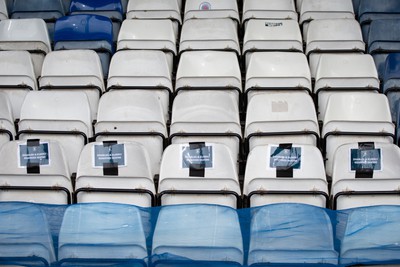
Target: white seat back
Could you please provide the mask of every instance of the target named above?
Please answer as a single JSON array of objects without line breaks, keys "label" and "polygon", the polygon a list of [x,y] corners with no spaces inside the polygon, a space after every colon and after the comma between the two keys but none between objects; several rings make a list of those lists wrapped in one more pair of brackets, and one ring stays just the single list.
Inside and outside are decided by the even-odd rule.
[{"label": "white seat back", "polygon": [[[271,144],[267,145],[254,147],[250,152],[247,159],[243,193],[248,197],[248,203],[250,207],[259,206],[275,203],[293,202],[325,207],[328,200],[328,186],[325,174],[324,164],[321,152],[317,147],[308,145],[286,144]],[[275,194],[267,194],[273,190]]]},{"label": "white seat back", "polygon": [[177,22],[180,24],[182,23],[180,11],[181,7],[178,0],[136,0],[134,1],[129,1],[128,3],[126,17],[128,19],[169,19]]},{"label": "white seat back", "polygon": [[184,18],[185,24],[187,20],[194,19],[212,19],[229,18],[239,23],[239,14],[238,5],[236,0],[210,0],[206,1],[200,0],[186,0],[185,5]]},{"label": "white seat back", "polygon": [[1,201],[21,201],[54,204],[71,204],[72,184],[68,164],[63,149],[57,141],[33,139],[25,141],[13,141],[4,145],[0,151],[0,154],[3,159],[0,164],[0,184],[3,189],[7,187],[9,188],[1,191],[0,197]]},{"label": "white seat back", "polygon": [[242,24],[252,19],[280,19],[285,20],[289,19],[297,21],[298,19],[298,15],[295,7],[294,0],[269,0],[265,1],[249,0],[243,0],[243,9]]},{"label": "white seat back", "polygon": [[[78,203],[87,202],[113,202],[129,204],[145,207],[150,207],[155,194],[155,188],[153,178],[154,175],[151,170],[150,163],[150,158],[145,147],[139,143],[110,141],[111,142],[97,142],[91,143],[85,146],[81,153],[78,165],[75,192]],[[143,194],[146,189],[150,194]],[[114,192],[119,189],[121,192]]]},{"label": "white seat back", "polygon": [[[332,185],[331,194],[334,202],[334,206],[338,209],[346,209],[364,206],[385,205],[398,205],[400,202],[400,198],[392,193],[397,190],[400,184],[400,174],[399,176],[400,167],[398,163],[400,159],[400,148],[393,144],[368,142],[366,143],[360,142],[347,144],[338,147],[334,155],[332,171]],[[356,194],[364,193],[361,195],[353,195],[352,192]]]},{"label": "white seat back", "polygon": [[30,139],[37,138],[55,140],[60,142],[67,156],[70,170],[75,173],[80,152],[87,141],[93,135],[91,111],[88,99],[85,93],[81,92],[59,91],[40,91],[36,92],[30,92],[26,97],[21,110],[21,115],[19,123],[19,130],[18,134],[20,139]]},{"label": "white seat back", "polygon": [[14,124],[14,120],[11,107],[11,104],[9,100],[7,95],[4,93],[0,92],[0,147],[6,143],[13,140],[15,136],[16,133]]},{"label": "white seat back", "polygon": [[4,20],[8,19],[9,16],[8,15],[7,7],[6,2],[5,0],[0,0],[0,20]]},{"label": "white seat back", "polygon": [[237,208],[238,198],[241,194],[236,166],[229,148],[223,144],[217,143],[194,142],[183,144],[173,144],[167,147],[164,152],[161,165],[158,191],[159,195],[159,200],[162,205],[203,203],[223,205],[235,208]]}]

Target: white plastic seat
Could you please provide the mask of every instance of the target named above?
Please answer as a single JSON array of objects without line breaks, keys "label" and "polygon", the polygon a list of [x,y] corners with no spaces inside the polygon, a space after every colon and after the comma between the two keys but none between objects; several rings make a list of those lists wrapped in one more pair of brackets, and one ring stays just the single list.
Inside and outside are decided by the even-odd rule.
[{"label": "white plastic seat", "polygon": [[151,91],[121,90],[114,90],[104,94],[100,100],[97,121],[95,125],[95,137],[96,141],[118,140],[119,141],[133,141],[143,144],[149,153],[151,164],[151,172],[158,175],[160,162],[166,139],[168,135],[161,102]]},{"label": "white plastic seat", "polygon": [[13,116],[10,102],[7,95],[4,93],[0,92],[0,149],[3,144],[4,144],[14,139],[16,133],[14,125],[14,120]]},{"label": "white plastic seat", "polygon": [[11,105],[13,117],[17,120],[20,116],[20,112],[23,101],[27,93],[33,90],[37,90],[37,85],[32,60],[28,51],[0,51],[0,91],[5,93],[9,98]]},{"label": "white plastic seat", "polygon": [[127,19],[123,21],[118,38],[117,46],[117,50],[160,50],[166,53],[171,73],[173,69],[174,58],[177,54],[176,42],[178,35],[177,31],[174,28],[172,20],[145,20],[135,19],[129,20]]},{"label": "white plastic seat", "polygon": [[43,19],[12,19],[8,20],[4,20],[0,21],[0,50],[19,50],[17,51],[24,50],[30,52],[36,77],[40,77],[42,65],[45,55],[51,51],[51,46],[46,24]]},{"label": "white plastic seat", "polygon": [[305,39],[307,34],[310,21],[314,20],[327,19],[354,19],[355,17],[353,7],[352,0],[301,0],[301,6],[298,10],[300,14],[299,23],[303,30],[303,35]]},{"label": "white plastic seat", "polygon": [[248,266],[267,266],[271,265],[292,266],[298,265],[303,266],[333,266],[338,264],[339,255],[334,246],[334,233],[331,220],[325,209],[308,205],[286,203],[282,204],[268,205],[255,210],[251,218],[250,229],[250,239],[248,261]]},{"label": "white plastic seat", "polygon": [[241,193],[238,176],[236,169],[236,165],[230,150],[226,145],[218,143],[193,142],[184,144],[173,144],[168,146],[164,152],[161,164],[158,191],[158,198],[161,205],[186,204],[200,203],[224,205],[234,208],[238,207]]},{"label": "white plastic seat", "polygon": [[248,103],[254,95],[261,94],[268,92],[291,90],[297,90],[311,93],[312,88],[310,71],[306,57],[303,53],[281,52],[257,52],[252,55],[249,62],[246,73],[245,90]]},{"label": "white plastic seat", "polygon": [[300,29],[296,20],[269,20],[253,19],[247,22],[243,43],[243,53],[246,57],[246,62],[249,62],[250,53],[264,51],[280,51],[303,52],[303,44]]},{"label": "white plastic seat", "polygon": [[91,115],[94,120],[97,116],[98,103],[101,96],[105,90],[102,67],[100,59],[97,53],[92,50],[60,50],[49,53],[44,60],[42,70],[42,74],[39,80],[39,90],[70,90],[74,91],[78,90],[84,92],[88,98],[91,110]]},{"label": "white plastic seat", "polygon": [[99,142],[91,143],[85,146],[80,156],[77,172],[75,190],[75,196],[77,203],[88,202],[113,202],[129,204],[145,207],[149,207],[154,204],[155,188],[153,178],[154,174],[151,172],[149,155],[143,145],[137,143],[110,141],[108,142]]},{"label": "white plastic seat", "polygon": [[244,180],[244,187],[243,192],[247,199],[247,203],[249,207],[260,206],[275,203],[286,203],[293,202],[325,207],[327,206],[329,195],[323,159],[320,151],[317,147],[308,145],[286,144],[275,145],[272,144],[268,145],[255,147],[248,155]]},{"label": "white plastic seat", "polygon": [[289,20],[287,19],[293,20],[297,22],[298,18],[298,15],[296,11],[294,0],[268,0],[264,1],[252,0],[243,0],[243,10],[242,23],[244,24],[248,21],[252,19],[269,19],[276,20],[274,19],[285,20]]},{"label": "white plastic seat", "polygon": [[242,136],[236,92],[230,91],[211,91],[184,91],[178,94],[175,99],[172,110],[172,116],[170,130],[170,140],[173,144],[193,142],[199,142],[222,143],[229,147],[234,162],[238,161],[240,153],[240,147]]},{"label": "white plastic seat", "polygon": [[[159,214],[154,231],[152,251],[153,266],[163,266],[167,267],[178,266],[240,266],[243,264],[244,252],[240,227],[239,219],[236,211],[230,208],[213,205],[180,205],[174,206],[162,207]],[[168,255],[163,261],[163,255]]]},{"label": "white plastic seat", "polygon": [[179,25],[181,25],[182,21],[180,11],[181,11],[181,7],[178,0],[137,0],[133,1],[129,1],[128,3],[126,17],[128,19],[168,19],[173,21],[175,29],[178,30]]},{"label": "white plastic seat", "polygon": [[337,92],[345,92],[351,94],[356,91],[358,92],[375,93],[379,92],[380,83],[373,58],[368,54],[321,54],[318,65],[316,70],[314,92],[316,95],[318,111],[318,119],[322,120],[324,116],[327,103],[329,96]]},{"label": "white plastic seat", "polygon": [[85,93],[76,91],[72,92],[62,91],[40,91],[36,92],[30,92],[26,97],[22,107],[20,120],[18,125],[19,127],[18,135],[19,139],[30,139],[39,138],[59,141],[65,152],[70,170],[73,174],[76,171],[78,160],[81,150],[93,134],[92,127],[92,118],[88,99]]},{"label": "white plastic seat", "polygon": [[159,97],[161,101],[166,122],[169,118],[169,113],[168,115],[170,99],[173,89],[171,74],[166,54],[161,51],[139,50],[120,50],[112,58],[109,71],[107,86],[107,91],[114,90],[136,90],[140,91],[144,90],[148,90]]},{"label": "white plastic seat", "polygon": [[319,59],[321,53],[365,53],[365,43],[363,42],[361,28],[358,22],[354,19],[320,19],[318,20],[314,20],[310,22],[306,42],[306,50],[305,52],[309,59],[310,68],[312,77],[314,78]]},{"label": "white plastic seat", "polygon": [[0,0],[0,20],[4,20],[8,19],[8,14],[7,5],[5,0]]},{"label": "white plastic seat", "polygon": [[261,94],[253,96],[248,104],[245,130],[246,146],[246,151],[250,151],[256,146],[261,145],[281,143],[292,143],[314,145],[318,145],[319,135],[319,128],[316,114],[313,102],[311,96],[302,92],[289,92],[285,93],[277,92],[272,92],[267,94]]},{"label": "white plastic seat", "polygon": [[219,51],[189,51],[182,54],[178,65],[176,77],[175,92],[178,93],[182,90],[231,90],[237,92],[237,97],[238,101],[242,91],[241,74],[239,62],[236,53]]},{"label": "white plastic seat", "polygon": [[179,51],[181,53],[185,51],[196,50],[212,50],[233,51],[240,55],[240,48],[237,30],[237,26],[233,20],[229,19],[192,19],[185,22],[182,27]]},{"label": "white plastic seat", "polygon": [[388,143],[393,143],[395,127],[392,121],[388,101],[385,95],[379,94],[368,94],[355,92],[352,94],[340,93],[332,94],[329,98],[326,108],[325,114],[323,121],[322,133],[323,143],[322,151],[326,159],[326,171],[328,176],[332,176],[333,159],[336,149],[343,144],[357,142],[371,142],[369,141]]},{"label": "white plastic seat", "polygon": [[189,19],[213,19],[228,18],[233,20],[239,23],[239,14],[238,5],[236,0],[210,0],[206,1],[200,0],[186,0],[185,3],[184,20],[185,24]]},{"label": "white plastic seat", "polygon": [[360,142],[358,143],[345,144],[337,148],[333,158],[332,177],[332,185],[331,194],[334,207],[338,209],[346,209],[364,206],[385,205],[400,205],[400,197],[396,193],[400,185],[400,174],[399,176],[400,167],[398,163],[400,159],[400,148],[394,144],[370,142]]},{"label": "white plastic seat", "polygon": [[20,201],[53,204],[72,204],[71,195],[73,191],[69,170],[64,151],[57,141],[30,139],[24,141],[14,141],[6,143],[0,151],[2,160],[0,163],[0,186],[1,190],[0,197],[0,201]]},{"label": "white plastic seat", "polygon": [[353,266],[365,266],[370,265],[382,267],[399,266],[399,249],[397,245],[400,239],[399,234],[396,229],[399,227],[399,205],[394,206],[375,206],[353,209],[345,212],[347,216],[346,225],[341,242],[340,253],[340,265]]},{"label": "white plastic seat", "polygon": [[146,242],[144,224],[139,208],[131,205],[127,205],[107,203],[92,203],[91,205],[83,204],[71,205],[66,209],[60,229],[58,244],[58,261],[61,266],[91,266],[112,265],[147,266],[148,255],[146,247]]},{"label": "white plastic seat", "polygon": [[12,202],[8,203],[4,202],[0,206],[0,217],[2,222],[0,225],[0,261],[1,265],[6,267],[25,266],[50,266],[56,263],[55,250],[53,246],[53,241],[46,215],[40,207],[31,203],[21,203]]}]

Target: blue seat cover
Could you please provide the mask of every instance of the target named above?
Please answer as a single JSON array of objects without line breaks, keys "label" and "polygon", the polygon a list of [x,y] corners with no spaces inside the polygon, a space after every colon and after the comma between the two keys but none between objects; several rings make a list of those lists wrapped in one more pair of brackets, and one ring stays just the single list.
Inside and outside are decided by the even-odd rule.
[{"label": "blue seat cover", "polygon": [[386,52],[393,52],[400,51],[400,19],[387,19],[389,20],[383,19],[385,20],[375,20],[371,23],[370,28],[368,39],[368,53],[372,54],[377,53]]},{"label": "blue seat cover", "polygon": [[70,6],[69,12],[71,13],[75,12],[88,11],[118,11],[122,16],[123,12],[123,8],[120,0],[72,0]]},{"label": "blue seat cover", "polygon": [[[61,18],[56,21],[55,28],[54,39],[55,45],[57,42],[80,41],[106,41],[112,49],[113,45],[113,28],[112,23],[110,19],[106,17],[97,15],[80,15],[76,15],[66,16]],[[114,51],[110,51],[111,53]]]},{"label": "blue seat cover", "polygon": [[393,18],[400,16],[400,1],[396,0],[361,0],[359,6],[359,20],[361,24],[369,23],[373,20],[379,19],[380,18],[384,18],[388,19]]}]

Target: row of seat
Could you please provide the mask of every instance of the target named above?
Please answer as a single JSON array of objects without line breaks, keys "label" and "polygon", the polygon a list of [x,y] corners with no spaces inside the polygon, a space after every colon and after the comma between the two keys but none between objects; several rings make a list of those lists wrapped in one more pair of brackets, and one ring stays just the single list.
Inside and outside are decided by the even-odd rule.
[{"label": "row of seat", "polygon": [[132,204],[145,207],[189,203],[206,203],[223,205],[238,208],[244,206],[260,206],[268,204],[293,202],[337,209],[345,209],[364,206],[399,204],[398,189],[400,181],[398,174],[400,170],[397,163],[400,159],[400,148],[392,144],[372,142],[361,142],[342,145],[336,150],[332,169],[332,188],[329,192],[322,155],[315,146],[287,143],[256,146],[248,156],[242,191],[236,164],[228,147],[219,143],[195,142],[169,145],[165,150],[162,157],[158,180],[154,180],[155,174],[152,168],[149,154],[144,146],[136,142],[106,141],[87,144],[80,153],[76,176],[72,177],[68,167],[64,151],[58,142],[38,139],[29,139],[25,141],[13,141],[4,145],[0,151],[0,155],[3,160],[0,164],[0,201],[26,201],[53,204],[63,204],[89,202],[111,202]]},{"label": "row of seat", "polygon": [[[0,228],[0,261],[1,265],[46,266],[176,266],[268,266],[272,264],[290,266],[339,266],[383,264],[399,264],[398,236],[395,231],[399,226],[399,208],[395,206],[384,206],[361,208],[338,213],[334,213],[312,206],[296,204],[285,204],[269,205],[254,209],[247,213],[220,206],[208,205],[182,205],[165,207],[153,212],[132,206],[106,203],[72,205],[66,208],[41,206],[27,203],[10,203],[0,203],[0,218],[3,222]],[[51,217],[47,214],[53,210],[58,212]],[[51,227],[56,220],[61,223]],[[335,239],[340,241],[335,245]]]}]

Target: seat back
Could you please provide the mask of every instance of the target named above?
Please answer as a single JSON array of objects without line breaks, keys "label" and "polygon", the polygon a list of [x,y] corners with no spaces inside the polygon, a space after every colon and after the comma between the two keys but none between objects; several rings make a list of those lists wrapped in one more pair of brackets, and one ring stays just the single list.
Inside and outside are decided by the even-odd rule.
[{"label": "seat back", "polygon": [[13,140],[15,136],[14,118],[13,117],[11,104],[8,97],[5,93],[0,92],[0,147],[6,143]]},{"label": "seat back", "polygon": [[298,19],[298,15],[296,11],[295,2],[294,0],[273,0],[263,1],[251,0],[243,1],[243,9],[242,24],[244,24],[248,21],[252,19],[291,19],[297,21]]},{"label": "seat back", "polygon": [[189,0],[185,2],[184,21],[192,19],[213,19],[228,18],[233,20],[239,24],[239,12],[238,5],[237,1],[233,0],[212,0],[205,2],[201,0]]}]

